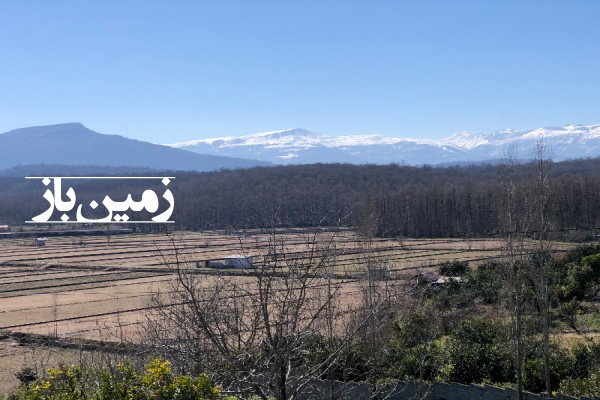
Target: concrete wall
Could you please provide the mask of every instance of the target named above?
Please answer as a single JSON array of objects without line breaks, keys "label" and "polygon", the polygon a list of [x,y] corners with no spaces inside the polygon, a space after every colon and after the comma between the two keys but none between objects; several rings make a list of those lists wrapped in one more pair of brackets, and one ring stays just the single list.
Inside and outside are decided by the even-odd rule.
[{"label": "concrete wall", "polygon": [[[424,400],[514,400],[518,399],[517,391],[513,389],[507,389],[486,385],[482,386],[451,383],[436,382],[432,384],[413,382],[399,382],[395,384],[389,384],[378,388],[376,394],[372,391],[370,385],[363,383],[350,383],[313,380],[301,392],[298,400],[317,400],[321,399],[336,400],[413,400],[417,399]],[[541,394],[534,394],[525,392],[523,400],[542,400],[547,398]],[[557,395],[554,400],[578,400],[577,398],[561,395]],[[594,400],[582,396],[581,400]]]}]

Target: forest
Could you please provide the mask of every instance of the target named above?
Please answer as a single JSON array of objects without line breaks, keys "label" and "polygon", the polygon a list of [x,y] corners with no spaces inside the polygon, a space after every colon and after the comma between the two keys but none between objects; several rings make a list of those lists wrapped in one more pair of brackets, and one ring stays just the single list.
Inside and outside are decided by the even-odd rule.
[{"label": "forest", "polygon": [[[173,218],[176,230],[241,229],[284,227],[336,226],[360,227],[368,221],[376,236],[437,237],[468,237],[499,234],[502,213],[500,203],[502,164],[448,167],[385,165],[313,164],[217,171],[208,173],[178,172],[160,172],[177,178],[172,187],[176,201]],[[600,158],[553,163],[549,164],[550,229],[572,239],[579,235],[581,240],[591,238],[600,221]],[[138,171],[114,168],[106,170],[96,167],[85,168],[46,166],[21,167],[0,175],[0,224],[20,225],[47,208],[41,183],[22,179],[28,175],[53,174],[52,176],[70,175],[145,175]],[[128,193],[141,193],[144,182],[106,180],[102,181],[70,181],[80,198],[86,199],[111,193],[112,198],[126,197]],[[534,163],[517,163],[514,179],[516,187],[516,201],[526,207],[531,196],[531,184],[536,172]],[[151,226],[137,226],[138,230],[158,229]]]}]

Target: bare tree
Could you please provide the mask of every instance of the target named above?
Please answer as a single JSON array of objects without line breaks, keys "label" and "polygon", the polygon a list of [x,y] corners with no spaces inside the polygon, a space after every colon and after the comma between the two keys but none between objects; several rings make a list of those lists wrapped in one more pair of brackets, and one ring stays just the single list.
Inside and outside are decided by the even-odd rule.
[{"label": "bare tree", "polygon": [[[514,157],[515,148],[509,149],[504,160],[500,165],[498,173],[499,193],[499,225],[505,241],[504,249],[506,262],[504,285],[511,317],[511,335],[519,399],[523,398],[522,375],[524,356],[523,346],[524,332],[524,306],[528,293],[528,281],[533,283],[534,295],[540,315],[543,340],[543,356],[546,386],[549,397],[552,392],[550,379],[549,344],[550,272],[549,256],[551,249],[548,235],[550,219],[551,193],[550,179],[551,165],[546,144],[543,139],[537,143],[529,170],[532,175],[526,180]],[[528,261],[525,257],[531,254],[533,249],[533,260],[527,268]]]},{"label": "bare tree", "polygon": [[56,292],[52,294],[52,315],[54,323],[53,326],[53,331],[52,336],[54,339],[58,339],[58,307],[59,309],[58,292],[57,294]]},{"label": "bare tree", "polygon": [[[351,325],[347,323],[360,305],[346,296],[352,283],[336,274],[335,267],[337,232],[331,233],[315,230],[306,234],[304,246],[288,245],[283,238],[271,232],[267,251],[258,258],[254,270],[222,271],[216,274],[199,274],[185,263],[179,261],[172,267],[175,275],[168,292],[155,294],[152,301],[153,311],[149,318],[147,333],[149,342],[157,345],[157,351],[175,356],[193,373],[203,371],[208,373],[227,390],[244,395],[253,394],[265,399],[271,396],[281,400],[292,399],[315,378],[327,377],[334,368],[344,368],[340,361],[366,322]],[[316,351],[320,342],[326,344],[323,351]]]},{"label": "bare tree", "polygon": [[530,203],[532,207],[531,213],[535,231],[536,245],[535,259],[537,266],[537,271],[533,274],[536,290],[536,295],[540,309],[543,339],[543,357],[546,386],[548,398],[552,397],[551,377],[549,353],[550,301],[550,270],[549,255],[551,250],[548,235],[550,221],[551,193],[551,169],[552,163],[545,140],[541,139],[535,146],[533,157],[535,177],[532,186],[533,190]]},{"label": "bare tree", "polygon": [[504,271],[506,295],[511,318],[511,339],[518,395],[519,400],[523,400],[523,364],[524,360],[523,343],[523,313],[525,284],[522,276],[522,265],[524,253],[524,233],[527,229],[526,224],[527,220],[520,211],[523,207],[518,198],[518,174],[519,166],[515,158],[515,147],[510,147],[498,169],[499,203],[499,226],[503,235],[505,244],[503,248],[506,262]]}]

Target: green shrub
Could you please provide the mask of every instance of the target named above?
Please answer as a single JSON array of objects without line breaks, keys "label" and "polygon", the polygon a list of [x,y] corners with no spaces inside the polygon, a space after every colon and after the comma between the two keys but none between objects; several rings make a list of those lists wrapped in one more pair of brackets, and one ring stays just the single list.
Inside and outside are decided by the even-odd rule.
[{"label": "green shrub", "polygon": [[600,253],[600,245],[581,245],[567,252],[563,258],[565,263],[575,262],[579,264],[584,257]]},{"label": "green shrub", "polygon": [[[565,351],[557,348],[551,345],[550,352],[550,381],[552,388],[557,388],[562,378],[573,375],[574,368],[574,360],[572,356]],[[543,360],[540,358],[531,358],[525,361],[523,368],[523,383],[525,390],[537,393],[544,392],[546,389],[545,374]]]},{"label": "green shrub", "polygon": [[590,269],[591,273],[591,278],[595,281],[600,280],[600,253],[590,255],[583,258],[581,262],[583,266]]},{"label": "green shrub", "polygon": [[[582,264],[574,263],[567,264],[566,273],[563,282],[559,289],[559,295],[562,301],[568,301],[572,299],[583,300],[590,285],[593,281],[593,269],[586,263],[580,263]],[[588,258],[589,257],[585,257],[584,260]]]},{"label": "green shrub", "polygon": [[441,263],[439,267],[439,271],[441,275],[446,276],[461,276],[467,273],[469,269],[469,263],[466,261],[458,261],[449,261]]},{"label": "green shrub", "polygon": [[440,335],[437,328],[435,319],[424,310],[420,310],[411,314],[403,321],[398,321],[390,347],[384,362],[388,370],[387,376],[402,379],[419,379],[428,380],[433,379],[442,362],[440,360],[442,356],[438,341]]},{"label": "green shrub", "polygon": [[587,344],[581,343],[576,343],[571,350],[574,358],[574,370],[572,374],[574,378],[584,378],[591,374],[600,370],[600,343],[591,343]]},{"label": "green shrub", "polygon": [[494,382],[506,382],[511,380],[514,376],[511,356],[501,338],[501,324],[494,320],[482,319],[464,320],[451,334],[447,344],[449,363],[443,368],[440,378],[447,381],[452,381],[467,384],[487,381]]},{"label": "green shrub", "polygon": [[567,395],[579,397],[584,396],[593,398],[600,397],[600,371],[596,371],[586,378],[572,379],[566,379],[560,382],[560,392]]},{"label": "green shrub", "polygon": [[495,261],[491,261],[483,264],[477,268],[472,270],[466,280],[469,288],[475,297],[481,299],[482,302],[486,304],[497,304],[503,284],[502,272],[501,272],[505,265]]}]

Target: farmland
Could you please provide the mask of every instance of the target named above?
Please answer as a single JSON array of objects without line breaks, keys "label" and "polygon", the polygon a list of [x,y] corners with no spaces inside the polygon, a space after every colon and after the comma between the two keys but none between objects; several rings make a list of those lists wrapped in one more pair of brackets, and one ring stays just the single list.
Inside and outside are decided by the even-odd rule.
[{"label": "farmland", "polygon": [[[166,284],[172,277],[172,269],[177,263],[205,275],[208,285],[215,270],[203,268],[205,260],[218,260],[228,255],[242,253],[252,256],[259,264],[269,248],[269,235],[258,232],[247,232],[243,235],[219,235],[208,233],[181,232],[171,236],[161,235],[137,235],[115,236],[109,240],[104,236],[70,238],[60,237],[48,239],[46,246],[34,247],[28,239],[6,240],[0,243],[0,329],[45,334],[56,332],[62,336],[96,339],[111,332],[110,328],[135,325],[151,294],[166,288]],[[407,239],[403,240],[379,239],[367,244],[352,232],[325,232],[318,235],[318,240],[335,248],[334,270],[337,277],[361,274],[366,259],[384,265],[397,277],[408,279],[414,275],[416,270],[431,268],[444,261],[453,260],[469,261],[473,265],[488,260],[500,257],[501,241],[481,239],[466,240],[456,239]],[[277,239],[284,242],[286,258],[303,262],[316,239],[303,231],[278,234]],[[228,273],[240,275],[239,279],[244,280],[245,271],[228,270]],[[568,245],[555,245],[556,250],[564,250]],[[202,268],[195,268],[197,261]]]},{"label": "farmland", "polygon": [[[274,234],[254,231],[226,235],[207,232],[178,232],[172,235],[138,234],[113,236],[49,237],[45,246],[33,246],[33,239],[11,239],[0,241],[0,332],[14,332],[70,339],[90,339],[108,342],[135,341],[139,338],[139,324],[145,320],[151,296],[156,293],[167,291],[174,275],[173,267],[188,268],[203,276],[202,283],[209,286],[217,274],[228,274],[242,285],[251,272],[243,270],[217,270],[204,268],[204,261],[217,260],[232,254],[251,255],[257,265],[263,263],[275,244],[286,260],[298,263],[311,262],[315,255],[328,253],[331,257],[331,270],[334,277],[348,282],[364,273],[367,262],[386,267],[393,279],[409,284],[417,272],[433,268],[441,262],[452,260],[468,261],[473,265],[501,257],[502,242],[494,239],[378,239],[366,241],[351,231],[326,231],[310,232],[297,229]],[[1,342],[0,363],[18,368],[32,351],[29,347],[10,346],[10,338]],[[554,249],[561,252],[571,245],[555,243]],[[74,357],[67,352],[52,357]],[[5,378],[9,385],[17,384],[15,379]],[[358,292],[348,289],[347,297]],[[285,262],[281,270],[285,273]]]}]

